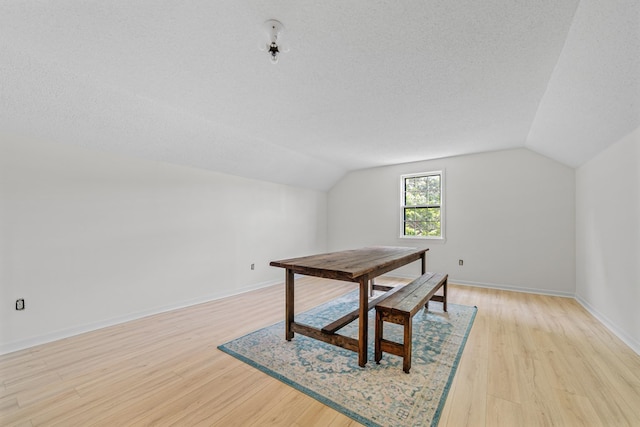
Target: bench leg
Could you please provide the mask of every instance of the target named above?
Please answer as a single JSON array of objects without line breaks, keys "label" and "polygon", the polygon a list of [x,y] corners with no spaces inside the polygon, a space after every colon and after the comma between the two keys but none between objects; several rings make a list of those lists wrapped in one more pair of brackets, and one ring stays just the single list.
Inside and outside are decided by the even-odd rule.
[{"label": "bench leg", "polygon": [[[408,314],[400,316],[391,321],[394,323],[402,324],[404,335],[402,344],[394,344],[394,347],[387,350],[394,354],[402,356],[403,360],[403,371],[408,374],[410,371],[411,365],[412,343],[412,317]],[[374,357],[375,360],[378,365],[382,357],[382,347],[383,333],[384,317],[382,312],[376,309],[375,324]]]},{"label": "bench leg", "polygon": [[411,367],[412,340],[412,321],[411,317],[407,315],[404,320],[404,337],[403,348],[404,352],[403,357],[403,371],[408,374]]},{"label": "bench leg", "polygon": [[[443,302],[443,311],[447,313],[447,295],[448,291],[447,286],[448,281],[446,278],[444,282],[442,285],[443,290],[443,294],[442,296],[436,295],[432,297],[432,300],[439,301]],[[425,304],[425,311],[428,311],[429,301],[431,300],[428,300]]]},{"label": "bench leg", "polygon": [[380,311],[376,310],[375,321],[375,328],[374,351],[374,358],[375,362],[379,364],[382,357],[381,341],[383,336],[383,324],[382,315]]}]

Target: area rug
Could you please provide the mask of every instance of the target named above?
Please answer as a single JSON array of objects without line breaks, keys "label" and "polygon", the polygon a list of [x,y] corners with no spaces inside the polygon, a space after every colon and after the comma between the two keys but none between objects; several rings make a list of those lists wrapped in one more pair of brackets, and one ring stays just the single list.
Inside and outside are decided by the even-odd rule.
[{"label": "area rug", "polygon": [[[289,343],[285,340],[284,321],[261,329],[221,345],[219,349],[282,381],[367,426],[436,426],[477,311],[476,307],[448,304],[448,312],[442,312],[442,303],[430,302],[428,312],[422,310],[413,317],[412,365],[409,375],[402,372],[402,357],[384,353],[380,364],[375,364],[373,344],[375,310],[369,311],[369,361],[364,369],[358,366],[356,353],[298,334]],[[356,291],[295,316],[296,321],[317,327],[321,327],[358,307],[358,292]],[[402,327],[385,322],[385,338],[402,343]],[[358,324],[358,319],[339,331],[344,335],[357,337]]]}]

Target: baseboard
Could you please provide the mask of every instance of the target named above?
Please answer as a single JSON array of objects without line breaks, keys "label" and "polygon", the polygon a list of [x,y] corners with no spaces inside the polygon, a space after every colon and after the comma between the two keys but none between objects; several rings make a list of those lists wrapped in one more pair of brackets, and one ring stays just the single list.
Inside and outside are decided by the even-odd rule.
[{"label": "baseboard", "polygon": [[510,285],[487,283],[460,280],[450,277],[449,280],[450,283],[485,288],[519,292],[543,295],[564,297],[573,298],[575,297],[574,293],[553,290],[533,288],[521,287]]},{"label": "baseboard", "polygon": [[[567,292],[543,289],[519,287],[517,286],[489,283],[460,280],[453,277],[449,276],[448,282],[452,284],[457,284],[476,287],[502,290],[519,292],[536,294],[554,296],[574,298],[574,294]],[[410,276],[393,274],[389,274],[388,277],[396,277],[413,280],[416,276]]]},{"label": "baseboard", "polygon": [[105,320],[89,323],[71,328],[69,328],[22,340],[0,344],[0,355],[6,354],[18,351],[70,337],[142,318],[162,313],[184,308],[241,294],[277,284],[282,283],[282,280],[272,280],[251,285],[229,292],[213,294],[187,300],[174,304],[167,305]]},{"label": "baseboard", "polygon": [[640,355],[640,343],[612,321],[606,316],[601,313],[594,307],[577,294],[575,297],[576,301],[580,304],[592,315],[628,346],[637,354]]}]

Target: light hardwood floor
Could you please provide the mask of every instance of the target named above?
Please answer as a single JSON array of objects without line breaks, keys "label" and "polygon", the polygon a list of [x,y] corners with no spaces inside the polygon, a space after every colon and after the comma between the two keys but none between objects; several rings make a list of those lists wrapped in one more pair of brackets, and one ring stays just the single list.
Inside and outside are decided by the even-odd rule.
[{"label": "light hardwood floor", "polygon": [[[284,285],[277,285],[237,296],[153,316],[17,352],[0,357],[0,426],[56,425],[75,426],[177,425],[240,426],[354,426],[359,424],[309,397],[218,350],[217,345],[283,319],[284,312]],[[478,306],[478,312],[440,421],[440,426],[640,426],[640,357],[613,335],[572,299],[450,285],[450,302]],[[318,279],[306,278],[297,282],[296,310],[304,310],[356,288],[353,284],[337,282],[325,283]]]}]

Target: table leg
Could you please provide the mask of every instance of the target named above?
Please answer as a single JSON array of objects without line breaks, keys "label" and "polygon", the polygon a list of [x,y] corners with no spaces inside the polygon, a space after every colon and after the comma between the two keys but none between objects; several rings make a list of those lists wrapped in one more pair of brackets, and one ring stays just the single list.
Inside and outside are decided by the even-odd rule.
[{"label": "table leg", "polygon": [[421,274],[425,274],[426,272],[426,252],[423,252],[421,256]]},{"label": "table leg", "polygon": [[285,289],[286,296],[285,299],[285,337],[288,342],[293,338],[294,334],[291,325],[294,321],[294,272],[289,269],[286,270]]},{"label": "table leg", "polygon": [[368,277],[364,277],[359,280],[360,288],[359,322],[358,359],[358,365],[364,368],[367,362],[368,338]]}]

